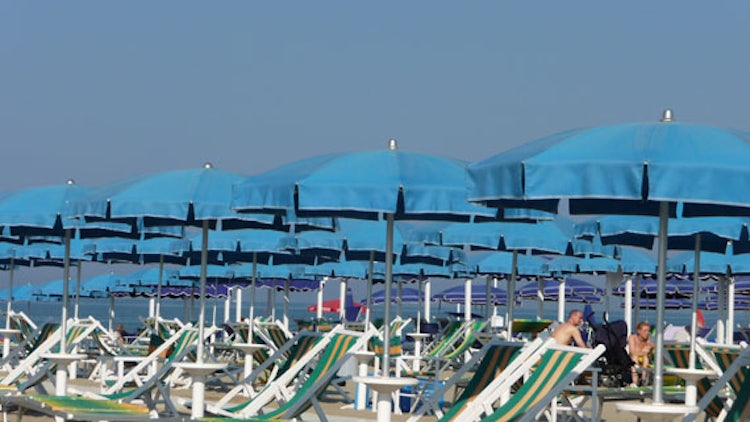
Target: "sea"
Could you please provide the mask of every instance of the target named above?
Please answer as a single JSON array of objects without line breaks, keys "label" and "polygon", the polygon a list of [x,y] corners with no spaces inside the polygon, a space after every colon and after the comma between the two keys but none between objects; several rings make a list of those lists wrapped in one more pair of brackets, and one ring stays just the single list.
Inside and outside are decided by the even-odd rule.
[{"label": "sea", "polygon": [[[106,298],[81,298],[78,303],[78,318],[95,317],[106,327],[122,323],[128,332],[136,332],[143,327],[143,320],[149,316],[149,299],[122,297],[111,302]],[[16,301],[11,306],[16,311],[23,311],[37,324],[61,320],[61,301]],[[160,314],[165,318],[176,318],[184,322],[197,321],[199,313],[199,299],[163,298],[160,307]],[[210,298],[206,300],[205,322],[219,326],[228,321],[235,321],[237,316],[236,301]],[[537,301],[521,301],[514,309],[514,318],[536,318],[557,319],[558,302],[544,301],[540,311]],[[315,317],[315,312],[308,311],[308,306],[315,303],[317,297],[313,291],[302,294],[293,295],[289,305],[289,318],[294,329],[296,320],[308,320]],[[269,299],[263,289],[256,299],[254,315],[271,316],[281,320],[283,311],[283,298],[277,297],[275,301]],[[429,305],[432,318],[450,318],[463,312],[459,305],[434,302]],[[690,324],[690,309],[678,309],[665,311],[666,323],[680,326]],[[620,305],[621,298],[616,297],[607,316],[608,321],[623,320],[623,309]],[[416,318],[420,309],[417,304],[404,303],[400,305],[400,316]],[[648,321],[653,324],[656,319],[656,311],[652,309],[642,309],[633,317],[639,321]],[[750,326],[750,311],[736,311],[735,323],[744,327]],[[603,321],[606,310],[604,304],[593,304],[592,309],[597,322]],[[242,318],[250,314],[250,298],[245,295],[239,311]],[[714,311],[703,311],[707,326],[715,324],[718,314]],[[384,318],[384,305],[375,305],[372,310],[372,319]],[[566,303],[566,313],[573,309],[584,309],[581,303]],[[484,306],[474,306],[472,312],[479,316],[485,316]],[[68,314],[71,318],[75,313],[75,299],[70,299]],[[399,306],[395,304],[391,306],[391,317],[398,314]],[[497,307],[497,315],[504,315],[507,310],[503,307]],[[337,315],[323,314],[333,321]],[[6,306],[5,301],[0,301],[3,310]],[[326,301],[334,297],[325,297]],[[419,315],[424,316],[423,310]]]}]

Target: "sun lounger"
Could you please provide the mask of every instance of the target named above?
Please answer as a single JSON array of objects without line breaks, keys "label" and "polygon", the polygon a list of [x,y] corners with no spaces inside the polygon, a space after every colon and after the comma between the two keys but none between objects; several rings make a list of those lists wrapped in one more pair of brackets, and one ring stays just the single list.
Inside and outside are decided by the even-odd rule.
[{"label": "sun lounger", "polygon": [[[278,397],[279,390],[287,387],[286,383],[292,378],[288,377],[281,377],[272,383],[242,408],[233,413],[220,411],[223,416],[244,418],[251,417],[255,419],[292,419],[296,418],[309,408],[314,407],[321,420],[326,420],[317,398],[322,394],[334,378],[339,369],[352,355],[355,351],[364,350],[370,334],[341,330],[333,334],[330,341],[319,356],[315,365],[309,375],[291,394],[284,397]],[[279,407],[273,410],[268,411],[265,406],[275,399],[279,401]],[[215,420],[224,420],[220,417]]]},{"label": "sun lounger", "polygon": [[[522,360],[526,359],[526,355],[533,353],[544,342],[538,339],[530,343],[510,342],[495,340],[486,343],[466,364],[461,367],[450,377],[441,383],[440,387],[431,392],[430,397],[426,397],[423,391],[412,404],[412,415],[407,421],[412,422],[427,414],[434,413],[440,418],[451,420],[452,416],[460,412],[485,388],[504,370],[510,365],[511,361],[518,357]],[[474,370],[474,374],[464,387],[445,416],[439,404],[439,399],[447,395],[451,388],[457,388],[459,384],[467,373]]]},{"label": "sun lounger", "polygon": [[88,421],[141,421],[146,419],[159,417],[157,414],[151,413],[147,407],[124,403],[119,403],[108,400],[99,400],[81,397],[38,395],[14,395],[0,397],[4,419],[7,420],[8,412],[15,409],[19,412],[18,417],[19,421],[23,414],[30,411],[65,420]]}]

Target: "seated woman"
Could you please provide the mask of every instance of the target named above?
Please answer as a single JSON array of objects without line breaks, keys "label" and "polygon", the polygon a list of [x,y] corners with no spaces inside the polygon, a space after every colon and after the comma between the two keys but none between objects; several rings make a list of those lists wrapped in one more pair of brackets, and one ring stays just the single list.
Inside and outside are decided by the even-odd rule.
[{"label": "seated woman", "polygon": [[639,385],[645,385],[648,373],[642,370],[638,371],[639,368],[642,369],[648,367],[650,363],[650,354],[654,349],[654,345],[650,338],[650,324],[644,321],[638,323],[636,327],[636,333],[632,334],[628,337],[628,344],[629,354],[634,363],[632,375],[632,383],[638,383],[638,372],[641,374]]}]

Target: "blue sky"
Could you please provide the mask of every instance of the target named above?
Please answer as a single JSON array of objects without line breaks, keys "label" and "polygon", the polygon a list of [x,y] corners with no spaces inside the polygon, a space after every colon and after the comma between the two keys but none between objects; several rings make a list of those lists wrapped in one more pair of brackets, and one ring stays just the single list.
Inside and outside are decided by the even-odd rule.
[{"label": "blue sky", "polygon": [[255,174],[293,160],[324,153],[384,148],[388,138],[396,137],[401,148],[476,161],[535,138],[571,128],[658,119],[664,107],[672,107],[679,120],[749,130],[747,100],[750,96],[748,47],[750,4],[744,2],[642,1],[616,3],[593,1],[557,2],[360,2],[340,1],[318,2],[4,2],[0,3],[0,125],[3,141],[0,191],[61,182],[70,177],[92,187],[139,174],[194,167],[209,160],[222,169],[244,174]]},{"label": "blue sky", "polygon": [[750,3],[681,1],[457,2],[434,1],[220,2],[176,1],[94,2],[8,2],[0,2],[0,134],[3,140],[0,192],[76,179],[79,184],[97,186],[140,174],[195,167],[209,161],[221,169],[248,175],[317,154],[385,148],[388,138],[397,138],[402,149],[477,161],[532,139],[577,127],[659,119],[663,108],[673,108],[678,120],[748,130],[750,56],[748,52]]}]

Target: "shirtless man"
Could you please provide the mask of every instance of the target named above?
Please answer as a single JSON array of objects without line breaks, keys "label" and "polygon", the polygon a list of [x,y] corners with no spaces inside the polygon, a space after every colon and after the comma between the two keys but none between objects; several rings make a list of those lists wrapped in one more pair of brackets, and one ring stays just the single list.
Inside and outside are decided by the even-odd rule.
[{"label": "shirtless man", "polygon": [[583,321],[583,314],[581,310],[572,310],[567,321],[557,326],[552,332],[552,336],[558,344],[565,345],[569,345],[572,343],[580,347],[588,347],[583,341],[579,327]]},{"label": "shirtless man", "polygon": [[[644,321],[638,323],[636,327],[636,333],[632,334],[628,337],[628,343],[629,355],[635,364],[632,369],[633,373],[633,383],[638,382],[637,373],[637,368],[648,368],[650,354],[654,348],[654,345],[650,338],[650,324]],[[640,371],[642,375],[640,382],[643,386],[646,383],[647,371]]]}]

